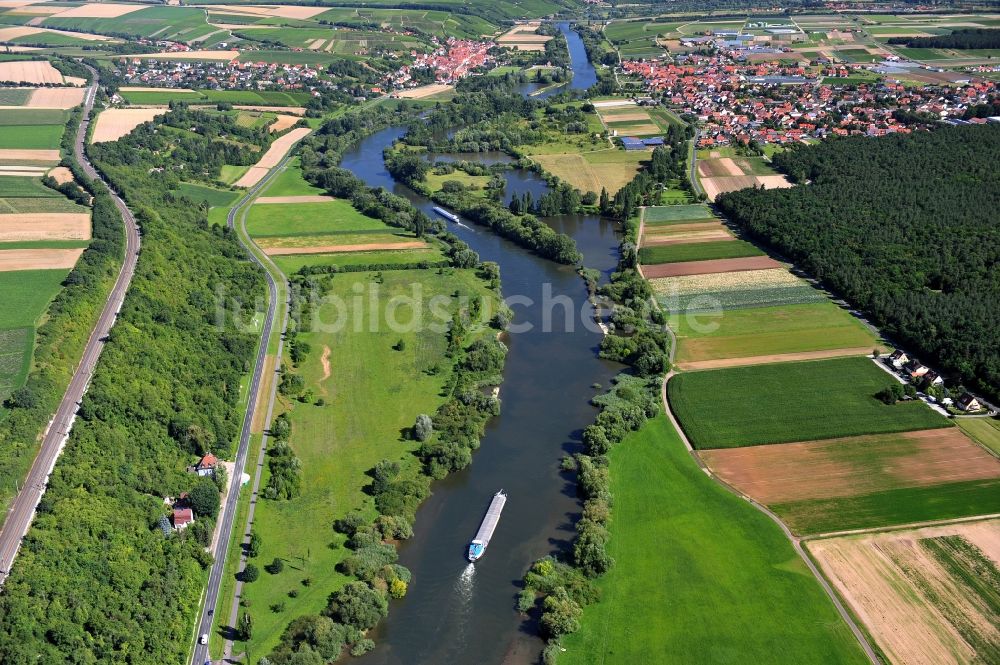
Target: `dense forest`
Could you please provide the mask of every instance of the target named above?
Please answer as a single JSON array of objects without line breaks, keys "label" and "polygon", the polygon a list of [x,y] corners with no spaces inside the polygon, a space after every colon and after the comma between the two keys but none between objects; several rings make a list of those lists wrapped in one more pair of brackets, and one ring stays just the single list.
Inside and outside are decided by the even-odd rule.
[{"label": "dense forest", "polygon": [[[178,663],[186,660],[193,620],[211,556],[205,550],[215,511],[199,516],[188,530],[167,536],[159,525],[167,510],[162,498],[195,488],[198,478],[184,469],[207,448],[225,455],[239,429],[239,386],[251,363],[257,335],[236,325],[237,311],[248,322],[264,293],[262,273],[247,261],[232,232],[207,225],[205,209],[168,193],[176,173],[154,171],[165,157],[156,137],[170,136],[171,113],[155,122],[160,132],[141,131],[115,142],[90,147],[95,163],[125,195],[141,226],[143,245],[135,277],[74,426],[0,600],[0,663]],[[186,131],[184,153],[188,170],[201,173],[213,162],[208,135],[229,134],[231,121],[200,112],[187,117],[205,132],[201,139]],[[216,307],[221,293],[229,308]]]},{"label": "dense forest", "polygon": [[995,49],[1000,48],[1000,29],[968,28],[954,31],[950,34],[924,37],[894,37],[887,40],[891,44],[898,44],[916,48],[942,48],[963,50],[968,49]]},{"label": "dense forest", "polygon": [[874,139],[858,137],[829,141],[815,146],[799,146],[775,156],[774,163],[798,182],[812,181],[808,186],[763,191],[751,189],[726,194],[717,201],[722,210],[756,239],[778,250],[863,311],[893,339],[955,380],[997,397],[1000,393],[1000,238],[1000,173],[996,161],[1000,151],[1000,127],[993,125],[942,128],[936,131]]}]

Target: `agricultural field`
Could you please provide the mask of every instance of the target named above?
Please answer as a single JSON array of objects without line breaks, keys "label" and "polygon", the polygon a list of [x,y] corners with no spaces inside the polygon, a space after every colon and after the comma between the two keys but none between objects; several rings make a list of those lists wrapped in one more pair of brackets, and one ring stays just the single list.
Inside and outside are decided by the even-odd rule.
[{"label": "agricultural field", "polygon": [[629,435],[609,452],[611,489],[614,499],[608,550],[616,565],[598,581],[600,601],[584,609],[580,630],[562,639],[561,665],[598,665],[613,663],[678,662],[707,665],[722,662],[765,662],[775,664],[868,663],[851,633],[776,524],[702,473],[664,416],[648,421],[640,431]]},{"label": "agricultural field", "polygon": [[973,439],[982,445],[991,450],[996,454],[1000,456],[1000,421],[996,418],[984,418],[977,417],[973,418],[959,418],[955,421],[958,426]]},{"label": "agricultural field", "polygon": [[90,143],[95,143],[116,141],[132,132],[138,126],[166,113],[166,109],[143,109],[121,108],[109,108],[98,114],[91,135]]},{"label": "agricultural field", "polygon": [[238,192],[218,189],[199,184],[183,182],[173,192],[179,195],[184,196],[197,203],[205,203],[210,207],[221,207],[228,208],[242,195]]},{"label": "agricultural field", "polygon": [[768,270],[683,276],[679,277],[650,279],[650,283],[661,306],[672,314],[762,307],[772,307],[820,302],[827,300],[825,294],[782,268]]},{"label": "agricultural field", "polygon": [[806,534],[906,524],[929,520],[949,519],[1000,512],[1000,460],[975,443],[957,427],[776,445],[699,451],[701,458],[721,479],[775,511],[794,532]]},{"label": "agricultural field", "polygon": [[605,28],[605,36],[618,50],[622,58],[629,59],[655,58],[662,57],[665,53],[661,40],[666,40],[680,36],[679,28],[683,24],[676,22],[664,22],[657,20],[641,19],[636,21],[617,21],[612,23]]},{"label": "agricultural field", "polygon": [[[55,150],[59,148],[62,135],[65,128],[63,124],[35,124],[13,125],[4,124],[0,133],[0,149],[49,150]],[[1,110],[0,117],[5,113]]]},{"label": "agricultural field", "polygon": [[648,207],[644,209],[644,222],[647,227],[675,224],[685,224],[704,221],[717,221],[711,209],[703,204]]},{"label": "agricultural field", "polygon": [[[329,594],[352,579],[337,572],[335,565],[351,552],[329,525],[356,507],[374,515],[372,499],[363,489],[371,480],[366,474],[382,458],[400,462],[404,477],[416,473],[419,462],[412,454],[419,444],[401,436],[419,413],[433,413],[444,400],[441,394],[448,373],[430,371],[433,367],[446,365],[446,336],[421,325],[417,331],[394,332],[383,320],[378,332],[370,333],[367,321],[345,321],[344,329],[333,332],[304,332],[300,336],[311,348],[298,367],[308,391],[323,403],[296,403],[290,413],[292,428],[290,444],[302,464],[302,494],[288,501],[258,501],[254,526],[263,541],[258,559],[264,563],[281,556],[288,564],[282,574],[263,573],[259,580],[243,587],[243,598],[263,610],[255,613],[252,650],[264,654],[274,646],[289,621],[304,614],[318,614],[326,607]],[[354,273],[327,278],[331,296],[316,314],[322,321],[336,321],[340,313],[333,301],[352,302],[357,296],[364,300],[361,311],[369,312],[370,289],[376,287],[380,313],[391,298],[412,295],[414,284],[422,287],[424,297],[443,296],[450,304],[454,294],[490,297],[473,271],[410,270]],[[470,339],[488,330],[485,326],[473,330]],[[281,612],[264,609],[280,602]],[[266,468],[261,482],[266,486],[269,477]],[[305,578],[312,580],[308,587],[299,583]],[[293,598],[287,593],[292,589],[299,591]],[[364,286],[359,297],[355,284]],[[400,339],[406,346],[397,350]]]},{"label": "agricultural field", "polygon": [[764,255],[762,251],[755,246],[747,242],[733,238],[723,240],[670,244],[661,244],[642,247],[639,251],[639,262],[646,265],[693,261],[739,258]]},{"label": "agricultural field", "polygon": [[906,401],[887,406],[873,396],[895,380],[863,356],[818,361],[778,363],[677,374],[668,384],[668,394],[672,408],[693,445],[698,449],[725,448],[817,440],[948,427],[950,422],[919,401]]},{"label": "agricultural field", "polygon": [[643,268],[642,272],[647,279],[692,275],[768,270],[782,267],[781,263],[767,256],[752,256],[740,258],[677,262],[665,264],[648,265]]},{"label": "agricultural field", "polygon": [[996,519],[953,525],[808,541],[806,546],[837,590],[863,624],[888,662],[903,663],[995,663],[1000,655],[1000,632],[996,622],[1000,599],[1000,523]]},{"label": "agricultural field", "polygon": [[227,90],[205,90],[171,89],[154,90],[149,88],[137,89],[125,88],[119,92],[125,100],[134,105],[166,105],[173,101],[181,101],[193,104],[206,104],[229,103],[241,105],[278,106],[298,107],[309,101],[310,97],[309,93],[275,91]]},{"label": "agricultural field", "polygon": [[233,184],[237,187],[250,188],[264,178],[271,169],[278,165],[293,145],[311,132],[310,128],[295,128],[275,140],[271,144],[255,165],[251,167]]},{"label": "agricultural field", "polygon": [[[532,160],[538,162],[545,170],[584,192],[591,191],[598,193],[604,187],[611,196],[633,179],[644,161],[648,160],[649,153],[642,151],[627,151],[616,149],[605,149],[596,151],[577,153],[534,153],[529,155]],[[538,146],[527,146],[525,150],[531,154],[531,149]]]},{"label": "agricultural field", "polygon": [[395,33],[357,30],[333,29],[328,27],[304,28],[282,27],[247,30],[237,33],[247,40],[263,41],[280,44],[292,48],[298,48],[342,55],[367,55],[375,50],[393,52],[399,55],[407,54],[412,50],[425,50],[426,43],[415,37],[409,37]]},{"label": "agricultural field", "polygon": [[730,149],[698,150],[697,161],[698,177],[709,201],[714,201],[718,194],[745,188],[763,186],[768,189],[791,187],[792,185],[784,175],[779,174],[771,168],[764,158],[741,155]]},{"label": "agricultural field", "polygon": [[[876,336],[851,314],[825,299],[799,304],[785,304],[773,306],[749,306],[756,302],[786,298],[793,301],[806,298],[806,291],[782,281],[795,291],[788,293],[775,293],[765,286],[759,296],[752,291],[745,291],[731,296],[737,305],[714,315],[678,316],[676,325],[672,325],[678,339],[676,359],[681,368],[694,369],[699,367],[685,364],[701,361],[769,356],[844,349],[844,355],[870,353],[876,343]],[[773,278],[774,273],[768,272],[764,279]]]},{"label": "agricultural field", "polygon": [[153,38],[199,44],[205,46],[231,38],[228,31],[219,29],[207,23],[205,11],[198,8],[174,6],[162,6],[144,7],[135,5],[89,4],[46,17],[39,24],[44,27],[113,36]]}]

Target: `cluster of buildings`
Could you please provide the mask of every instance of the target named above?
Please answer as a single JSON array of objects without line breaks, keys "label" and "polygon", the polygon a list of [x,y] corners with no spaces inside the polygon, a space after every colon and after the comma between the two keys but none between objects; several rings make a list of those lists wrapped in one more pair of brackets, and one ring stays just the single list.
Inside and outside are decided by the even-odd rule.
[{"label": "cluster of buildings", "polygon": [[193,61],[171,62],[139,56],[129,56],[115,71],[127,85],[175,88],[199,88],[233,90],[312,90],[327,85],[320,77],[321,71],[309,65],[299,64],[295,65],[259,62],[199,62]]},{"label": "cluster of buildings", "polygon": [[996,82],[983,79],[957,86],[937,85],[909,88],[892,81],[860,83],[857,78],[849,79],[850,85],[839,84],[837,79],[850,76],[863,66],[854,64],[823,66],[819,69],[774,61],[751,62],[735,57],[731,51],[717,51],[709,55],[693,54],[678,57],[677,62],[645,61],[626,61],[621,64],[626,73],[641,78],[650,92],[659,94],[663,101],[680,112],[696,116],[701,122],[701,147],[753,142],[782,144],[835,135],[863,135],[878,136],[911,131],[893,115],[898,109],[929,114],[937,118],[961,117],[969,106],[985,103],[999,95]]},{"label": "cluster of buildings", "polygon": [[492,42],[457,39],[452,37],[443,42],[435,42],[436,47],[431,53],[421,54],[413,52],[414,61],[412,65],[405,65],[388,77],[387,82],[390,87],[412,87],[417,84],[412,72],[419,69],[432,70],[435,80],[441,83],[454,83],[470,74],[475,69],[494,62],[494,57],[489,52],[496,44]]},{"label": "cluster of buildings", "polygon": [[[944,389],[945,379],[938,373],[901,350],[897,349],[883,359],[885,365],[904,381],[917,385],[923,386],[926,390],[931,388]],[[963,392],[957,399],[947,396],[941,397],[940,402],[943,406],[957,408],[960,412],[973,413],[984,410],[984,406],[977,397],[967,392]],[[937,401],[934,397],[928,397],[932,402]]]}]

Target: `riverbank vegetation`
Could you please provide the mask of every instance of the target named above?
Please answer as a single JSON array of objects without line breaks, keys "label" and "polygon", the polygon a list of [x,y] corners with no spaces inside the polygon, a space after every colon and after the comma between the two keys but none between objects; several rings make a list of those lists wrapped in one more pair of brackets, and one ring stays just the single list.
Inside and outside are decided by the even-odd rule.
[{"label": "riverbank vegetation", "polygon": [[949,128],[872,140],[858,137],[793,148],[776,155],[773,162],[797,182],[811,181],[811,185],[778,190],[744,190],[719,197],[718,206],[754,239],[775,248],[867,314],[890,337],[925,361],[969,387],[1000,397],[1000,308],[1000,277],[994,268],[1000,260],[1000,231],[993,213],[1000,205],[1000,182],[992,163],[1000,148],[1000,128],[993,126]]},{"label": "riverbank vegetation", "polygon": [[[263,293],[263,278],[228,231],[208,227],[204,208],[169,193],[175,174],[155,168],[165,164],[186,163],[186,172],[209,172],[216,162],[208,135],[225,128],[226,121],[206,113],[187,117],[202,129],[181,141],[171,137],[169,114],[155,121],[161,132],[141,131],[115,142],[90,147],[95,162],[127,199],[143,230],[143,248],[132,284],[65,447],[0,600],[0,650],[11,662],[121,662],[141,653],[148,662],[179,662],[186,659],[192,627],[211,556],[204,549],[211,535],[212,515],[197,515],[195,525],[181,533],[162,527],[168,511],[163,499],[194,488],[197,476],[185,468],[208,449],[222,456],[231,451],[241,421],[240,386],[256,346],[256,332],[237,325],[238,319],[250,320]],[[227,307],[219,308],[218,293],[223,293]],[[191,147],[170,159],[170,151]]]}]

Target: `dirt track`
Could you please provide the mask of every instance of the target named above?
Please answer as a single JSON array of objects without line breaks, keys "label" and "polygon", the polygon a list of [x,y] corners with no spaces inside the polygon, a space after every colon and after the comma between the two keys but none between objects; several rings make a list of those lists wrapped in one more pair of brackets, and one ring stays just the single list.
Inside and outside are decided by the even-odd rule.
[{"label": "dirt track", "polygon": [[269,170],[278,164],[292,145],[311,132],[310,128],[295,128],[274,141],[257,163],[252,167],[234,184],[238,187],[251,187],[261,180]]},{"label": "dirt track", "polygon": [[846,348],[757,356],[750,356],[683,362],[677,364],[678,369],[687,370],[702,370],[751,365],[821,359],[870,354],[872,350],[871,346]]}]

